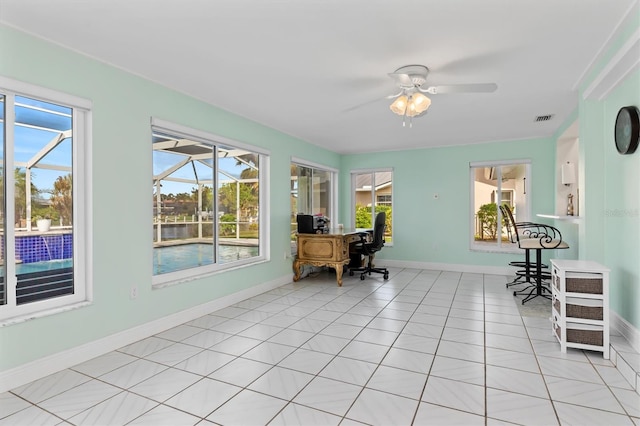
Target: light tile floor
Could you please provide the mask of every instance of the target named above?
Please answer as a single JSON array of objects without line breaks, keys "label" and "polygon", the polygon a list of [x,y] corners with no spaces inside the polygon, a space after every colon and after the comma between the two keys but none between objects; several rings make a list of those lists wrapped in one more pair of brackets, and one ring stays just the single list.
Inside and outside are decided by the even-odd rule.
[{"label": "light tile floor", "polygon": [[345,278],[343,288],[336,285],[334,275],[328,272],[283,286],[58,373],[0,395],[0,425],[204,425],[211,424],[234,425],[507,425],[640,425],[640,397],[613,364],[598,353],[570,350],[564,355],[552,335],[549,320],[541,316],[522,316],[511,290],[504,288],[508,277],[411,269],[392,269],[388,282],[375,275],[361,282],[358,276]]}]

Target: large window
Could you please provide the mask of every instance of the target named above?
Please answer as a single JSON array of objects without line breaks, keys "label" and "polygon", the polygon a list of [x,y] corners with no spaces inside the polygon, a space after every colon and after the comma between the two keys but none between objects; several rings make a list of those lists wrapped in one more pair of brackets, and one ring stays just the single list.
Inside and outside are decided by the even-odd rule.
[{"label": "large window", "polygon": [[266,152],[217,136],[154,119],[152,123],[153,177],[152,193],[153,217],[153,266],[154,284],[161,284],[265,259],[266,232],[261,224],[267,223],[264,219],[263,201],[268,157]]},{"label": "large window", "polygon": [[[335,197],[336,192],[334,187],[336,183],[336,170],[327,167],[314,164],[298,159],[292,159],[290,188],[291,194],[291,223],[292,239],[297,228],[296,215],[301,214],[323,215],[334,221],[336,220],[337,216]],[[332,226],[338,225],[332,222]]]},{"label": "large window", "polygon": [[354,223],[356,228],[363,228],[372,229],[375,217],[378,212],[383,211],[386,213],[386,223],[385,240],[386,244],[392,244],[393,228],[393,169],[375,169],[377,170],[353,171],[351,174],[354,208]]},{"label": "large window", "polygon": [[89,279],[85,275],[85,258],[87,234],[85,224],[85,191],[88,175],[84,169],[85,149],[89,142],[88,127],[90,102],[6,79],[0,79],[1,146],[0,191],[0,230],[2,234],[0,276],[0,320],[38,314],[56,308],[87,301]]},{"label": "large window", "polygon": [[504,224],[506,219],[501,216],[498,205],[506,205],[511,208],[517,221],[525,221],[529,219],[529,188],[530,162],[525,160],[485,163],[470,163],[471,198],[470,202],[471,210],[470,214],[471,248],[476,250],[495,251],[503,251],[515,249],[508,238]]}]

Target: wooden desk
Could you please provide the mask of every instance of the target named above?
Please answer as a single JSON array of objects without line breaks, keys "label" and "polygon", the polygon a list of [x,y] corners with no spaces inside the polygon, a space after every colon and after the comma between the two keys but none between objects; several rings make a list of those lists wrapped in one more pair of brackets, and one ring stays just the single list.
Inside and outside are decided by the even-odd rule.
[{"label": "wooden desk", "polygon": [[293,281],[296,282],[300,279],[300,266],[304,264],[321,267],[326,266],[336,269],[336,279],[339,286],[342,286],[342,277],[344,265],[350,263],[349,244],[360,241],[360,238],[357,230],[341,230],[337,229],[332,229],[326,234],[297,234],[297,256],[293,263],[294,274]]}]

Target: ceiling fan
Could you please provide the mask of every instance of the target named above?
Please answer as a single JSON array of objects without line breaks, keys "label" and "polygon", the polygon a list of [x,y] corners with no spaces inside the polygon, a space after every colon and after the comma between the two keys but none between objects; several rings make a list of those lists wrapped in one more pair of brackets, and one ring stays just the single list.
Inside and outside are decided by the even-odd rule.
[{"label": "ceiling fan", "polygon": [[411,121],[413,117],[418,117],[425,114],[432,101],[425,94],[436,95],[441,94],[464,93],[490,93],[497,90],[497,85],[493,83],[459,84],[450,85],[424,86],[429,72],[428,67],[421,65],[406,65],[387,75],[393,78],[400,89],[399,93],[387,97],[387,99],[395,99],[390,106],[391,111],[399,115],[403,116],[403,127],[406,123],[406,118],[409,117],[409,127],[411,127]]}]

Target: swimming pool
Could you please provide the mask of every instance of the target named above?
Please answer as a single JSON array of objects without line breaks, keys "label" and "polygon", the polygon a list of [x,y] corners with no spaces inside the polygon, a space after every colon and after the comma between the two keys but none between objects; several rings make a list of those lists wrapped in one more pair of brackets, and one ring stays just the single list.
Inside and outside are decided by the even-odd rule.
[{"label": "swimming pool", "polygon": [[[214,253],[212,244],[194,243],[171,246],[153,248],[153,268],[155,275],[212,264],[214,263]],[[218,262],[222,264],[242,259],[258,256],[260,247],[254,246],[226,245],[219,245]]]},{"label": "swimming pool", "polygon": [[[212,244],[195,243],[155,248],[153,251],[153,265],[155,274],[159,274],[206,265],[214,263],[213,258],[213,248]],[[69,268],[73,266],[73,259],[58,259],[60,260],[43,261],[27,263],[16,263],[16,273],[20,275]],[[219,255],[220,263],[226,263],[242,259],[258,256],[260,249],[256,246],[219,245]]]},{"label": "swimming pool", "polygon": [[40,272],[69,268],[73,266],[73,259],[58,259],[60,260],[43,261],[28,263],[16,263],[16,274],[19,275]]},{"label": "swimming pool", "polygon": [[[17,281],[16,286],[16,302],[18,305],[66,295],[73,294],[74,290],[73,280],[74,282],[73,259],[63,259],[61,260],[43,261],[27,263],[19,263],[15,264]],[[0,292],[5,280],[5,269],[0,276]]]}]

